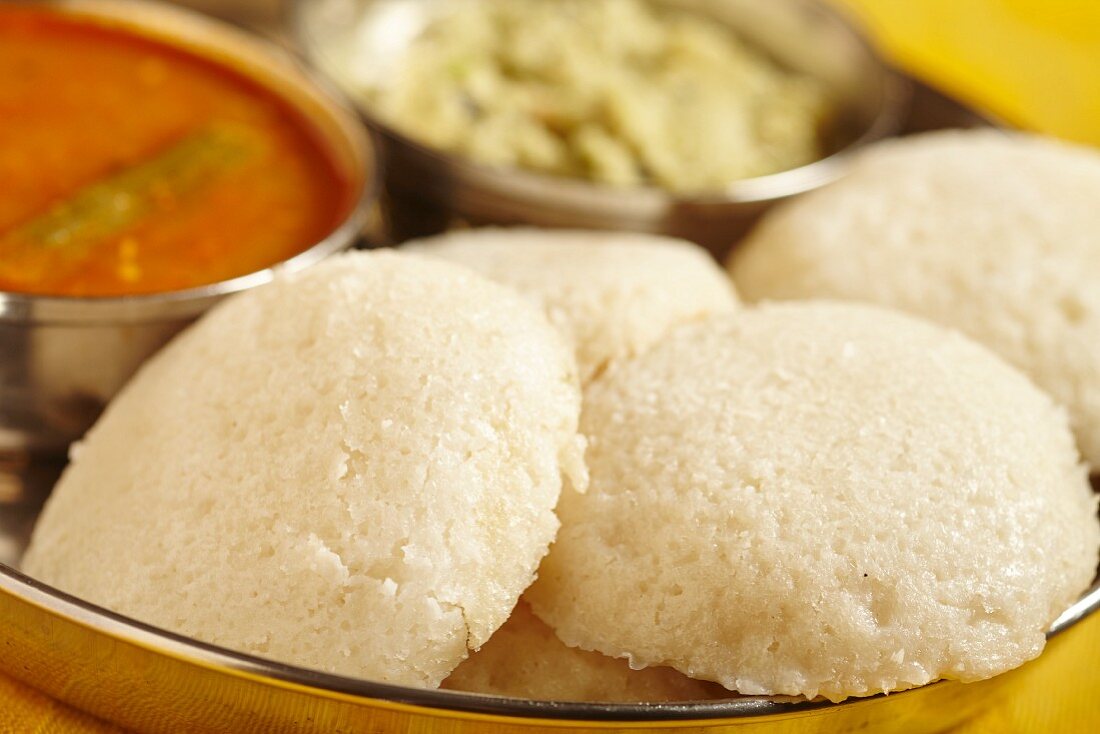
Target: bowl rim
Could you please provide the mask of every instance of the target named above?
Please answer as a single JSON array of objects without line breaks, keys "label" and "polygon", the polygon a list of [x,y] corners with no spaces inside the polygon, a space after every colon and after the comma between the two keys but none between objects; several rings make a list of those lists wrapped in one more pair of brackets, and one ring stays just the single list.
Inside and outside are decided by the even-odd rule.
[{"label": "bowl rim", "polygon": [[[713,701],[656,703],[600,703],[523,699],[440,689],[423,689],[328,673],[231,650],[144,623],[74,596],[35,579],[6,564],[0,562],[0,592],[86,628],[187,664],[211,669],[224,674],[257,676],[264,685],[283,684],[306,690],[310,695],[350,697],[359,704],[383,706],[413,706],[425,713],[495,716],[523,722],[536,720],[566,722],[644,722],[649,723],[695,721],[714,723],[724,719],[740,719],[797,714],[821,709],[857,705],[885,697],[894,698],[957,682],[945,678],[913,688],[832,702],[824,699],[779,701],[767,696],[745,696]],[[1089,588],[1053,622],[1046,634],[1048,641],[1100,610],[1100,575]]]},{"label": "bowl rim", "polygon": [[[349,201],[340,219],[324,237],[289,257],[262,269],[218,281],[182,289],[120,296],[71,296],[0,290],[0,323],[83,325],[130,323],[152,323],[196,316],[219,298],[270,282],[280,273],[298,272],[351,245],[362,230],[381,189],[382,165],[370,135],[363,129],[353,105],[338,87],[301,60],[298,55],[253,32],[184,7],[154,0],[14,0],[13,5],[44,7],[62,13],[115,24],[127,31],[208,59],[246,77],[301,112],[300,102],[226,59],[263,58],[273,75],[308,93],[319,103],[354,157],[341,163],[352,175]],[[232,38],[232,43],[218,47],[224,57],[213,56],[208,49],[217,44],[196,42],[190,37],[211,29],[222,38]],[[127,14],[126,9],[137,6],[142,10],[141,16]],[[165,19],[153,25],[147,17],[154,14]],[[316,133],[331,145],[334,135]]]},{"label": "bowl rim", "polygon": [[[435,166],[452,170],[461,181],[490,181],[496,188],[529,190],[550,186],[572,200],[597,199],[624,207],[642,201],[674,208],[698,208],[737,204],[754,204],[773,201],[811,190],[839,178],[841,165],[855,152],[871,143],[891,136],[900,130],[912,95],[912,83],[887,61],[848,12],[820,0],[785,0],[826,17],[846,33],[878,71],[882,104],[869,125],[855,138],[829,154],[803,165],[765,175],[734,180],[719,190],[679,194],[651,184],[623,187],[601,184],[576,177],[547,174],[516,167],[490,165],[422,143],[406,135],[371,112],[368,105],[360,102],[333,78],[365,123],[375,134],[420,156]],[[286,0],[286,25],[293,42],[310,65],[329,77],[323,54],[307,29],[306,8],[315,5],[311,0]]]}]

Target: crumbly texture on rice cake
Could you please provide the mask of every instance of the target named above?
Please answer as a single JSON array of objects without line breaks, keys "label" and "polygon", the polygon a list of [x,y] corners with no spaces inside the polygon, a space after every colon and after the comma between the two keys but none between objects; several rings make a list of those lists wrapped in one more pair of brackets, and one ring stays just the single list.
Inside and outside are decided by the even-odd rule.
[{"label": "crumbly texture on rice cake", "polygon": [[1100,151],[1030,135],[995,131],[952,131],[917,136],[870,147],[841,181],[775,209],[732,256],[729,267],[742,294],[749,300],[807,298],[863,300],[903,310],[960,330],[989,347],[1023,371],[1068,409],[1082,455],[1095,466],[1100,464],[1100,222]]},{"label": "crumbly texture on rice cake", "polygon": [[519,228],[493,228],[458,232],[409,243],[412,249],[470,267],[494,280],[513,287],[542,306],[553,323],[573,341],[583,384],[599,374],[612,361],[629,357],[646,350],[678,324],[737,309],[738,300],[733,288],[706,252],[694,244],[682,240],[647,234]]},{"label": "crumbly texture on rice cake", "polygon": [[505,621],[559,527],[553,511],[566,475],[579,490],[586,482],[577,423],[581,397],[571,351],[542,313],[511,291],[471,272],[432,259],[388,253],[356,252],[227,300],[153,358],[115,400],[76,451],[39,522],[23,566],[26,573],[77,596],[160,627],[248,653],[330,672],[416,686],[435,686]]},{"label": "crumbly texture on rice cake", "polygon": [[625,660],[612,658],[599,653],[568,647],[557,638],[552,630],[532,613],[522,598],[510,618],[481,649],[471,654],[443,683],[442,688],[525,699],[593,702],[652,702],[695,701],[729,698],[737,695],[714,683],[694,680],[668,667],[633,670]]},{"label": "crumbly texture on rice cake", "polygon": [[565,495],[558,509],[563,528],[525,598],[565,643],[632,660],[635,665],[671,665],[692,678],[713,680],[744,694],[822,695],[834,700],[918,686],[940,678],[974,681],[1011,669],[1041,652],[1047,626],[1089,585],[1097,565],[1100,533],[1096,505],[1062,408],[994,354],[957,333],[871,306],[807,302],[764,306],[679,329],[648,353],[617,366],[587,388],[582,419],[591,483],[586,495]]}]

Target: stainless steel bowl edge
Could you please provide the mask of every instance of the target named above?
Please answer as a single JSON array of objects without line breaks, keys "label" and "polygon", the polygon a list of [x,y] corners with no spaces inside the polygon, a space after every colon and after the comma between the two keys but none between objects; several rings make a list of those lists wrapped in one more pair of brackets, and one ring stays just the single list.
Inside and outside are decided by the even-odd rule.
[{"label": "stainless steel bowl edge", "polygon": [[[870,731],[919,733],[940,731],[995,701],[999,685],[1009,680],[1015,671],[970,685],[946,680],[906,691],[840,702],[774,700],[763,697],[745,697],[713,702],[658,704],[606,704],[528,701],[439,690],[421,690],[335,676],[236,653],[145,625],[61,593],[0,564],[1,670],[75,706],[141,732],[292,732],[434,730],[479,734],[509,732],[638,730],[677,731],[688,725],[697,731],[780,732]],[[1063,632],[1100,607],[1100,588],[1092,587],[1050,633]]]},{"label": "stainless steel bowl edge", "polygon": [[[754,42],[780,57],[814,53],[814,39],[785,37],[780,32],[753,38],[745,18],[772,20],[775,28],[797,29],[827,43],[830,56],[846,59],[849,86],[844,99],[862,109],[849,113],[860,118],[854,136],[839,150],[811,164],[775,174],[733,182],[725,190],[709,195],[678,197],[653,187],[618,189],[572,179],[486,166],[422,145],[374,115],[367,105],[358,104],[361,115],[379,140],[386,163],[386,183],[393,241],[435,233],[453,224],[523,224],[548,227],[631,230],[679,236],[701,243],[717,254],[723,253],[771,204],[834,180],[843,172],[849,152],[900,130],[911,89],[908,81],[881,60],[867,39],[842,15],[817,0],[791,0],[763,5],[740,0],[720,4],[704,0],[661,0],[679,5],[740,17],[740,28]],[[354,96],[324,48],[325,34],[335,32],[324,21],[325,10],[404,5],[419,14],[428,14],[443,0],[290,0],[291,35],[307,58]],[[345,23],[332,23],[346,33]]]},{"label": "stainless steel bowl edge", "polygon": [[300,270],[354,244],[378,195],[380,171],[372,144],[349,105],[325,83],[277,47],[229,25],[168,4],[130,0],[46,0],[45,4],[180,45],[221,62],[272,89],[298,108],[335,152],[355,195],[344,218],[331,233],[295,256],[270,268],[200,287],[159,294],[104,298],[64,298],[0,292],[0,455],[18,453],[56,455],[64,452],[69,443],[83,434],[109,400],[147,357],[224,296],[269,282],[279,272]]},{"label": "stainless steel bowl edge", "polygon": [[[605,704],[520,700],[442,690],[416,689],[333,675],[237,653],[147,625],[89,603],[23,575],[17,568],[32,526],[61,466],[0,466],[0,666],[0,670],[77,707],[140,732],[184,731],[225,733],[435,730],[452,734],[533,734],[540,731],[679,730],[791,733],[865,731],[917,734],[940,731],[1028,686],[1030,665],[975,684],[943,681],[904,691],[835,703],[763,697],[737,697],[724,701],[659,704]],[[1100,610],[1100,578],[1051,625],[1047,638],[1056,655],[1067,632]]]}]

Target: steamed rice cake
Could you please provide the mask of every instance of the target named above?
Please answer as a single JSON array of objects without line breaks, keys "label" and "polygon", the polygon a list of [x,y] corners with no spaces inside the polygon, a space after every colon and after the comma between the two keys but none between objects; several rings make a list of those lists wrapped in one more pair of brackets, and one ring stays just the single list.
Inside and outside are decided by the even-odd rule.
[{"label": "steamed rice cake", "polygon": [[974,681],[1008,670],[1039,654],[1047,627],[1090,583],[1097,565],[1100,531],[1093,497],[1062,409],[1001,359],[964,337],[909,317],[869,306],[808,302],[767,305],[681,328],[647,353],[618,365],[586,388],[582,430],[588,436],[588,493],[564,495],[558,509],[563,527],[525,598],[565,643],[628,659],[636,666],[666,665],[746,694],[822,695],[834,700],[918,686],[940,678]]},{"label": "steamed rice cake", "polygon": [[552,321],[574,342],[582,383],[587,383],[613,361],[640,353],[658,341],[672,326],[737,309],[738,300],[732,285],[704,250],[687,241],[647,234],[586,231],[494,228],[456,232],[410,243],[410,249],[467,266],[500,283],[512,286],[539,304]]},{"label": "steamed rice cake", "polygon": [[169,630],[248,653],[331,672],[400,684],[434,687],[506,620],[559,527],[553,511],[565,477],[583,490],[582,443],[576,432],[581,397],[571,352],[542,314],[516,294],[473,273],[439,261],[389,253],[345,255],[226,301],[155,356],[112,403],[78,448],[42,514],[23,565],[29,575],[84,599]]},{"label": "steamed rice cake", "polygon": [[734,253],[729,265],[740,292],[749,300],[811,298],[854,299],[897,308],[960,330],[997,352],[1067,407],[1083,455],[1093,466],[1100,463],[1100,151],[1024,134],[995,131],[954,131],[922,135],[869,147],[842,180],[775,209]]},{"label": "steamed rice cake", "polygon": [[691,679],[670,668],[664,667],[634,670],[623,660],[567,646],[556,637],[553,631],[533,614],[522,599],[508,620],[483,647],[458,666],[444,682],[442,688],[509,697],[542,700],[600,702],[651,702],[694,701],[727,698],[735,695],[716,684]]}]

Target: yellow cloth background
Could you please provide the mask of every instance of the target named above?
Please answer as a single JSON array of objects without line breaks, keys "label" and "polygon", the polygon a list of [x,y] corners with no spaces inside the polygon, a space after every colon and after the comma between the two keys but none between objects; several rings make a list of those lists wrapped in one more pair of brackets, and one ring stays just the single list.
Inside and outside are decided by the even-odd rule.
[{"label": "yellow cloth background", "polygon": [[1096,0],[837,0],[868,27],[883,49],[903,67],[947,92],[990,111],[1014,125],[1100,146],[1100,3]]},{"label": "yellow cloth background", "polygon": [[[1100,146],[1100,0],[839,0],[873,32],[883,49],[901,65],[944,90],[996,114],[1013,124]],[[1034,691],[989,711],[957,730],[957,734],[1035,734],[1052,731],[1079,732],[1100,731],[1100,619],[1100,614],[1070,631],[1024,671]],[[55,702],[22,685],[0,676],[0,734],[102,733],[118,730]]]}]

